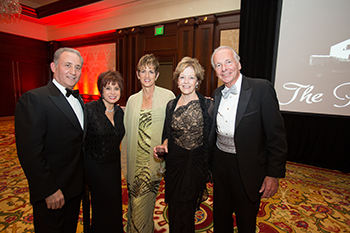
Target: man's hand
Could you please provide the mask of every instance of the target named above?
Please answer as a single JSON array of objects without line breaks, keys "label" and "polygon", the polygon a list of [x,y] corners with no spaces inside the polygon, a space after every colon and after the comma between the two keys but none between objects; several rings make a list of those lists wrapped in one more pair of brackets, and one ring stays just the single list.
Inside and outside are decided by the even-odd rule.
[{"label": "man's hand", "polygon": [[266,176],[264,180],[260,190],[258,191],[261,193],[263,193],[264,194],[260,197],[263,198],[269,198],[275,195],[276,192],[278,191],[279,183],[277,178]]},{"label": "man's hand", "polygon": [[56,192],[46,198],[45,199],[45,200],[47,204],[47,208],[50,209],[61,209],[65,203],[64,196],[61,190],[59,188]]}]

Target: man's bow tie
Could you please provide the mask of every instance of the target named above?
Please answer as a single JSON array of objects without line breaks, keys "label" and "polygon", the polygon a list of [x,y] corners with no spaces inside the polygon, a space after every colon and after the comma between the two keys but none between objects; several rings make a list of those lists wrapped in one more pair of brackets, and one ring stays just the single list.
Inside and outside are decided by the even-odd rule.
[{"label": "man's bow tie", "polygon": [[66,97],[68,97],[72,94],[75,98],[78,98],[79,94],[79,90],[71,90],[67,88],[66,89]]},{"label": "man's bow tie", "polygon": [[228,97],[230,93],[235,94],[239,93],[238,92],[236,87],[234,83],[230,88],[225,88],[221,91],[223,96],[225,99],[228,98]]}]

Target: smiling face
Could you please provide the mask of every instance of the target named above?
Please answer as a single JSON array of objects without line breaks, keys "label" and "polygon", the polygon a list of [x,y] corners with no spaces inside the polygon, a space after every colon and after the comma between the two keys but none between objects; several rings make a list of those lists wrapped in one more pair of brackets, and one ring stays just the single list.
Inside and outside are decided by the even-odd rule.
[{"label": "smiling face", "polygon": [[190,95],[194,93],[195,93],[196,87],[197,83],[198,85],[198,80],[196,76],[196,74],[192,66],[189,66],[186,68],[179,74],[177,82],[179,88],[182,94],[186,95]]},{"label": "smiling face", "polygon": [[109,104],[114,104],[119,100],[121,95],[121,91],[119,86],[118,83],[112,84],[113,83],[108,83],[103,89],[102,96],[103,94],[103,100],[107,102]]},{"label": "smiling face", "polygon": [[57,66],[53,61],[50,66],[53,73],[54,73],[54,77],[57,81],[58,83],[67,88],[72,89],[80,79],[82,66],[82,62],[78,55],[74,53],[65,51],[61,55],[57,63]]},{"label": "smiling face", "polygon": [[155,86],[155,83],[159,75],[159,73],[156,73],[155,69],[151,67],[151,69],[149,66],[145,66],[140,69],[140,71],[136,72],[137,76],[141,83],[142,87],[148,87]]},{"label": "smiling face", "polygon": [[229,49],[224,48],[217,51],[213,58],[216,74],[219,79],[228,87],[231,87],[236,82],[240,75],[241,64],[235,58],[233,52]]}]

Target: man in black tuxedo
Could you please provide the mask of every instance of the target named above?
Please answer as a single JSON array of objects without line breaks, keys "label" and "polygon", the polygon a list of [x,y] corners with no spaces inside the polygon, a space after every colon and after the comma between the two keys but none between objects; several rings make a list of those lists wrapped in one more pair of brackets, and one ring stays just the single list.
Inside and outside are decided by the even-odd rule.
[{"label": "man in black tuxedo", "polygon": [[35,233],[47,232],[54,233],[75,233],[79,214],[81,196],[83,189],[83,145],[84,129],[86,124],[83,101],[78,92],[70,94],[73,88],[80,78],[83,64],[83,59],[78,51],[70,48],[60,48],[55,52],[53,61],[50,65],[54,79],[45,86],[26,92],[18,101],[15,114],[15,127],[17,151],[20,162],[28,180],[30,192],[30,200],[33,207]]},{"label": "man in black tuxedo", "polygon": [[259,209],[260,199],[272,197],[277,192],[279,184],[278,178],[285,176],[285,169],[287,148],[284,123],[279,110],[279,106],[275,91],[271,83],[267,80],[248,78],[240,73],[241,66],[238,55],[231,47],[221,46],[213,52],[211,62],[217,76],[224,84],[215,90],[213,94],[215,103],[213,121],[213,126],[210,136],[210,144],[213,149],[211,163],[214,185],[214,233],[226,233],[233,232],[233,220],[232,215],[235,211],[237,228],[240,233],[254,233],[256,228],[256,219]]}]

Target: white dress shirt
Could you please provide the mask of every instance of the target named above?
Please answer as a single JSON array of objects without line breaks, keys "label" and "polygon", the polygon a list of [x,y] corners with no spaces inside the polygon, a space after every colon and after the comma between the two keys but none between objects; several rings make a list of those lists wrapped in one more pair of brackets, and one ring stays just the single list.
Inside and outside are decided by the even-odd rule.
[{"label": "white dress shirt", "polygon": [[[237,89],[237,94],[232,94],[231,92],[226,100],[222,95],[218,110],[217,119],[217,130],[216,128],[217,133],[225,137],[230,137],[230,141],[231,139],[233,143],[232,148],[228,150],[226,150],[221,146],[217,143],[218,148],[227,152],[234,153],[236,153],[236,149],[235,149],[233,137],[234,137],[235,129],[235,125],[237,108],[238,104],[242,81],[242,76],[241,73],[235,84]],[[226,90],[227,89],[229,88],[225,86]]]},{"label": "white dress shirt", "polygon": [[65,87],[64,87],[55,80],[57,79],[53,79],[53,82],[67,100],[74,111],[77,117],[82,129],[84,129],[84,115],[82,107],[78,99],[71,95],[68,97],[66,97],[66,92]]}]

